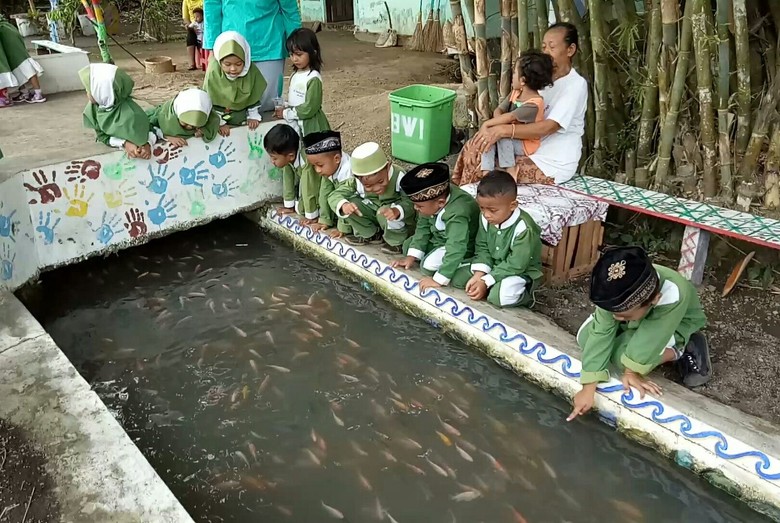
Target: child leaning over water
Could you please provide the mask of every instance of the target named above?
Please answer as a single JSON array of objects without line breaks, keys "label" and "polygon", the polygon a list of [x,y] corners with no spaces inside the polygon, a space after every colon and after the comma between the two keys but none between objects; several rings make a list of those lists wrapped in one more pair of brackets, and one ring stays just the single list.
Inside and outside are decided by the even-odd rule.
[{"label": "child leaning over water", "polygon": [[342,150],[341,136],[339,132],[333,131],[312,132],[303,138],[307,160],[321,177],[319,196],[319,207],[320,213],[318,222],[309,226],[313,230],[328,230],[327,234],[332,237],[341,237],[345,233],[351,233],[352,230],[338,214],[336,205],[338,201],[337,189],[345,185],[355,186],[351,170],[350,156]]},{"label": "child leaning over water", "polygon": [[[537,50],[529,50],[522,53],[516,62],[512,80],[512,93],[494,110],[494,116],[483,124],[483,128],[511,124],[514,136],[515,124],[526,124],[544,120],[544,101],[538,91],[553,84],[553,63],[550,56]],[[539,139],[518,140],[512,138],[500,140],[482,155],[482,171],[490,171],[496,168],[496,156],[498,156],[498,166],[504,169],[514,167],[516,156],[528,156],[536,152],[541,144]]]},{"label": "child leaning over water", "polygon": [[391,263],[392,267],[401,267],[409,270],[419,260],[421,264],[421,270],[426,277],[422,278],[419,283],[420,290],[448,285],[459,267],[468,259],[473,256],[475,239],[479,222],[479,208],[474,198],[457,186],[450,183],[449,168],[445,163],[427,163],[414,168],[401,179],[400,187],[412,202],[419,216],[415,234],[405,242],[403,247],[406,257]]},{"label": "child leaning over water", "polygon": [[596,310],[579,329],[577,340],[582,350],[581,391],[574,396],[574,406],[568,421],[587,412],[592,408],[598,383],[609,381],[609,363],[623,369],[622,382],[627,391],[632,387],[639,390],[641,398],[647,392],[660,395],[660,388],[645,377],[659,364],[676,361],[685,386],[694,387],[707,383],[711,378],[712,372],[709,351],[706,339],[700,331],[707,321],[694,286],[675,270],[652,264],[646,253],[640,247],[619,247],[605,251],[593,269],[590,286],[590,299],[596,306]]},{"label": "child leaning over water", "polygon": [[330,125],[322,109],[322,97],[323,93],[321,72],[322,62],[320,47],[315,33],[307,28],[299,28],[292,32],[285,42],[293,67],[293,72],[289,84],[287,107],[282,110],[277,110],[275,117],[284,119],[304,136],[312,132],[330,130]]},{"label": "child leaning over water", "polygon": [[475,255],[470,264],[459,268],[453,278],[452,286],[463,289],[472,300],[482,300],[486,298],[489,303],[499,307],[507,307],[521,305],[532,305],[534,290],[542,276],[540,228],[529,215],[518,207],[516,182],[510,174],[504,171],[491,171],[478,184],[476,200],[481,210],[480,223],[476,238]]},{"label": "child leaning over water", "polygon": [[180,92],[174,99],[146,111],[152,125],[158,138],[166,140],[175,146],[182,147],[187,144],[186,138],[193,137],[201,137],[206,142],[212,141],[218,134],[227,135],[227,131],[221,129],[219,116],[212,109],[212,103],[207,93],[197,88],[190,88]]},{"label": "child leaning over water", "polygon": [[78,74],[86,90],[89,101],[83,112],[83,120],[84,126],[95,130],[98,142],[124,150],[129,158],[149,159],[151,155],[151,145],[155,144],[157,139],[146,113],[131,97],[134,82],[126,73],[114,65],[100,63],[87,66],[81,69]]},{"label": "child leaning over water", "polygon": [[319,208],[318,201],[321,179],[312,165],[308,162],[305,154],[301,149],[300,137],[294,129],[288,125],[280,123],[271,128],[264,138],[264,147],[274,166],[282,170],[284,204],[276,209],[279,214],[291,214],[296,212],[302,215],[301,224],[308,225],[316,222],[319,217]]},{"label": "child leaning over water", "polygon": [[251,62],[251,50],[245,38],[237,31],[225,31],[218,36],[213,47],[213,59],[209,61],[204,81],[203,88],[211,98],[214,108],[221,117],[224,136],[230,133],[227,125],[237,126],[246,123],[250,130],[256,129],[261,121],[259,108],[267,83],[257,66]]}]

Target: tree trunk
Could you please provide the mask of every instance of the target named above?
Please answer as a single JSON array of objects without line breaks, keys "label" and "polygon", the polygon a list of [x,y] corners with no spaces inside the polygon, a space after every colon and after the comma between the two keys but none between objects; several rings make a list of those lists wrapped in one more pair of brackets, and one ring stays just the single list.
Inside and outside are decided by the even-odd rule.
[{"label": "tree trunk", "polygon": [[541,49],[543,47],[541,43],[544,37],[544,35],[548,27],[548,13],[547,6],[548,8],[547,0],[536,0],[536,19],[537,29],[540,36],[539,41],[535,44],[537,48]]},{"label": "tree trunk", "polygon": [[603,29],[604,24],[602,15],[601,0],[588,0],[590,20],[591,40],[593,51],[594,74],[595,122],[595,133],[593,145],[593,163],[598,168],[604,166],[608,111],[607,71],[606,54]]},{"label": "tree trunk", "polygon": [[772,135],[767,155],[765,167],[765,184],[764,207],[769,210],[780,209],[780,125],[775,124]]},{"label": "tree trunk", "polygon": [[679,15],[678,6],[678,0],[661,0],[661,15],[663,27],[663,41],[664,45],[671,48],[677,46],[677,36]]},{"label": "tree trunk", "polygon": [[759,155],[767,138],[769,125],[774,115],[780,95],[780,78],[776,74],[774,80],[762,97],[757,113],[757,117],[743,158],[739,165],[738,176],[741,184],[752,183],[755,181],[755,174],[757,167]]},{"label": "tree trunk", "polygon": [[651,151],[655,132],[658,109],[658,66],[662,36],[662,28],[660,12],[660,0],[652,0],[651,8],[648,14],[648,21],[645,26],[649,28],[649,33],[647,37],[646,52],[645,84],[643,88],[643,105],[640,119],[636,161],[638,166],[635,172],[635,182],[638,187],[647,188],[649,183],[648,175]]},{"label": "tree trunk", "polygon": [[666,186],[672,148],[674,142],[682,99],[684,94],[690,58],[690,52],[692,37],[692,28],[693,0],[686,3],[683,19],[676,66],[667,115],[661,133],[658,155],[658,163],[655,180],[655,187],[663,191]]},{"label": "tree trunk", "polygon": [[501,18],[501,69],[499,89],[500,99],[508,96],[511,88],[512,74],[512,59],[513,55],[512,50],[511,18],[512,0],[501,0],[500,8]]},{"label": "tree trunk", "polygon": [[733,202],[732,170],[733,162],[731,151],[729,120],[730,70],[729,19],[731,8],[730,0],[717,0],[718,64],[718,95],[719,99],[718,114],[718,148],[720,164],[720,190],[722,200],[728,204]]},{"label": "tree trunk", "polygon": [[736,95],[737,109],[736,157],[739,162],[746,149],[750,139],[751,105],[750,60],[749,32],[745,0],[732,0],[733,8],[733,31],[735,40],[737,83],[737,91]]},{"label": "tree trunk", "polygon": [[716,148],[714,116],[712,97],[712,84],[711,59],[709,41],[713,36],[706,24],[705,10],[710,8],[709,0],[695,0],[694,13],[692,22],[694,50],[696,57],[695,63],[697,79],[702,152],[703,156],[703,193],[705,198],[712,198],[717,194],[716,163]]},{"label": "tree trunk", "polygon": [[529,41],[529,37],[528,6],[528,0],[516,0],[517,4],[518,24],[518,54],[529,49],[530,48]]},{"label": "tree trunk", "polygon": [[490,68],[487,45],[486,32],[485,0],[474,0],[474,19],[475,47],[477,75],[477,111],[480,124],[491,117],[489,92],[488,85]]},{"label": "tree trunk", "polygon": [[511,49],[511,62],[514,62],[519,53],[518,32],[518,20],[517,3],[514,1],[510,1],[510,21]]}]

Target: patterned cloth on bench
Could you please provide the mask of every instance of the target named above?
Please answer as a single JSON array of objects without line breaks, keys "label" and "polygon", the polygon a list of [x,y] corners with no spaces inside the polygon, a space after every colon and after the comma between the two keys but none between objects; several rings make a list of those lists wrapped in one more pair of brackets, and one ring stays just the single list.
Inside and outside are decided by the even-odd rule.
[{"label": "patterned cloth on bench", "polygon": [[[608,204],[585,195],[572,192],[553,185],[519,185],[517,199],[520,207],[534,219],[541,229],[541,236],[543,241],[553,246],[559,244],[565,227],[580,225],[592,220],[604,221],[607,213]],[[477,184],[468,184],[460,187],[473,196],[476,196]]]}]

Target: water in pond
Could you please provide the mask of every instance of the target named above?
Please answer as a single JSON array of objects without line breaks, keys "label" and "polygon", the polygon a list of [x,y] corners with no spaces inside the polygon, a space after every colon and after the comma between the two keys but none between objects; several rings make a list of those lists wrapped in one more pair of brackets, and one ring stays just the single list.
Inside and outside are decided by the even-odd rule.
[{"label": "water in pond", "polygon": [[95,260],[46,275],[37,295],[27,301],[48,331],[98,393],[196,521],[324,522],[330,520],[408,522],[648,522],[763,521],[762,517],[700,479],[651,452],[628,441],[592,418],[566,424],[569,405],[506,371],[482,355],[418,319],[407,316],[333,272],[268,237],[240,217],[173,236],[107,259]]}]

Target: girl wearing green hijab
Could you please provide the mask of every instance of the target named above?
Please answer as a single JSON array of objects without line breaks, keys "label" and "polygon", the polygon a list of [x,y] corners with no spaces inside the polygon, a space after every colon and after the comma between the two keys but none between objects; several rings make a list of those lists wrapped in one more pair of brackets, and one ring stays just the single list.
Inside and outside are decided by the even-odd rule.
[{"label": "girl wearing green hijab", "polygon": [[79,76],[86,90],[89,101],[83,112],[84,126],[95,130],[97,137],[97,141],[110,146],[124,149],[129,158],[149,159],[151,155],[151,145],[156,144],[157,138],[151,130],[150,120],[143,110],[131,97],[134,82],[127,74],[113,64],[90,64],[79,71]]},{"label": "girl wearing green hijab", "polygon": [[212,109],[212,103],[207,93],[197,88],[191,88],[180,92],[174,99],[146,111],[158,138],[164,139],[176,147],[184,147],[187,143],[186,138],[193,137],[201,137],[206,143],[211,141],[219,134],[228,135],[220,129],[220,117]]},{"label": "girl wearing green hijab", "polygon": [[254,130],[259,126],[261,119],[259,108],[267,83],[257,66],[252,63],[250,47],[242,35],[235,31],[227,31],[220,34],[215,41],[213,49],[214,59],[210,61],[206,72],[203,88],[211,98],[215,109],[222,117],[224,127],[227,131],[227,125],[241,125],[246,122],[250,130]]}]

